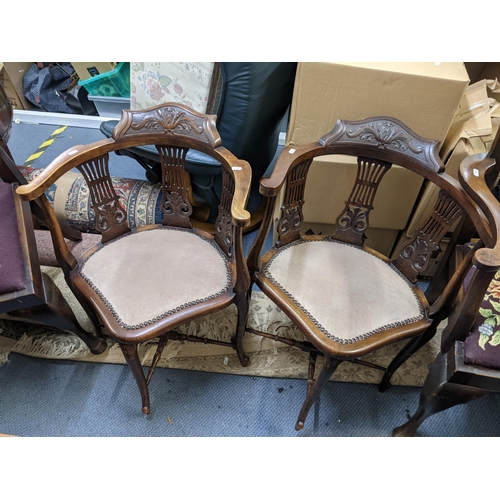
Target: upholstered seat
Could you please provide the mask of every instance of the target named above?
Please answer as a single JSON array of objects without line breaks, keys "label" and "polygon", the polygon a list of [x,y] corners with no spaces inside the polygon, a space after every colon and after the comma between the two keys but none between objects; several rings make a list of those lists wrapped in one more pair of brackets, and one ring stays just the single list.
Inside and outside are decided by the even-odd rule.
[{"label": "upholstered seat", "polygon": [[463,344],[464,360],[465,364],[473,365],[500,370],[500,272],[497,272],[488,287],[487,292],[482,301],[477,318],[470,334],[465,340]]},{"label": "upholstered seat", "polygon": [[276,253],[264,269],[265,274],[277,288],[286,293],[295,304],[314,321],[317,327],[329,338],[343,344],[361,340],[394,327],[409,324],[421,320],[424,316],[424,310],[415,292],[415,286],[394,266],[360,247],[332,240],[314,241],[300,240]]},{"label": "upholstered seat", "polygon": [[[143,231],[127,234],[105,245],[85,259],[77,271],[106,304],[109,310],[124,329],[135,329],[157,321],[196,303],[202,303],[221,295],[228,290],[230,283],[230,273],[227,259],[213,241],[188,231],[169,228],[155,227],[155,230]],[[185,265],[186,257],[196,255],[201,258],[191,260],[189,266]]]}]

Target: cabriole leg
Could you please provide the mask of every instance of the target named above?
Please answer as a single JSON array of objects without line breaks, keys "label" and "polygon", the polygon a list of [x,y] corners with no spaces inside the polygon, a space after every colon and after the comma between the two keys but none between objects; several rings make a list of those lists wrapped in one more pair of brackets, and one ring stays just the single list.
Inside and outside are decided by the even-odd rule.
[{"label": "cabriole leg", "polygon": [[249,365],[249,357],[245,353],[243,347],[243,338],[248,317],[250,299],[251,297],[251,293],[246,294],[239,294],[236,298],[235,303],[237,307],[238,314],[237,315],[237,325],[235,343],[235,347],[241,364],[244,368]]},{"label": "cabriole leg", "polygon": [[312,386],[308,383],[307,393],[306,398],[300,411],[295,428],[297,431],[302,429],[310,409],[319,396],[322,390],[331,377],[342,360],[325,357],[324,363],[321,371],[317,379]]},{"label": "cabriole leg", "polygon": [[390,381],[393,375],[399,367],[415,353],[434,337],[437,327],[437,322],[434,322],[423,334],[412,339],[408,342],[394,358],[386,369],[379,387],[379,392],[383,392],[391,387]]},{"label": "cabriole leg", "polygon": [[392,435],[395,437],[409,437],[414,436],[419,427],[428,417],[460,404],[464,404],[487,395],[489,392],[481,389],[450,383],[446,380],[445,371],[445,354],[440,353],[430,368],[428,376],[422,388],[418,408],[415,414],[403,425],[394,429]]},{"label": "cabriole leg", "polygon": [[142,401],[142,411],[145,415],[150,413],[150,404],[148,387],[138,354],[138,347],[134,344],[125,344],[119,343],[120,347],[124,355],[126,361],[132,372],[140,390]]}]

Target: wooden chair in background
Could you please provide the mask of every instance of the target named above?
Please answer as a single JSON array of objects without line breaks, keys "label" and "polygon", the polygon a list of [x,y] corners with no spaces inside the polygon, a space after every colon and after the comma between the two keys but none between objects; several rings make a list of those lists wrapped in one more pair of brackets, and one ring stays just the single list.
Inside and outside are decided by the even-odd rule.
[{"label": "wooden chair in background", "polygon": [[[473,258],[473,266],[464,282],[461,297],[454,308],[447,326],[443,332],[440,351],[431,365],[428,374],[421,391],[419,405],[414,415],[404,424],[393,430],[393,436],[414,436],[421,424],[429,417],[457,405],[466,403],[500,391],[500,272],[496,271],[500,266],[500,252],[498,247]],[[456,247],[456,261],[458,265],[474,247],[470,244]],[[496,226],[494,233],[498,234],[500,227]],[[485,285],[487,290],[483,297]]]},{"label": "wooden chair in background", "polygon": [[0,181],[0,313],[8,319],[10,318],[53,327],[76,334],[83,340],[94,354],[102,353],[107,348],[105,340],[82,329],[69,305],[50,277],[41,271],[39,263],[35,239],[32,216],[29,203],[23,201],[14,191],[17,185]]},{"label": "wooden chair in background", "polygon": [[[46,224],[47,214],[53,211],[44,194],[31,203],[23,202],[14,191],[17,184],[28,184],[17,168],[7,144],[11,132],[13,111],[4,89],[0,83],[0,224],[2,228],[0,240],[0,313],[16,319],[58,328],[78,335],[87,345],[93,353],[98,354],[106,350],[106,343],[103,339],[85,331],[79,325],[73,312],[59,290],[49,276],[41,272],[37,249],[34,225]],[[81,239],[81,234],[63,222],[64,234],[76,245]]]},{"label": "wooden chair in background", "polygon": [[[263,224],[247,259],[252,279],[266,295],[286,313],[303,333],[308,341],[297,345],[310,353],[310,367],[306,398],[297,420],[296,430],[303,428],[308,412],[339,364],[345,360],[363,362],[359,358],[383,346],[396,341],[434,334],[437,325],[450,314],[473,257],[483,265],[490,249],[496,245],[498,223],[500,215],[484,181],[484,174],[493,161],[468,159],[462,166],[464,178],[460,183],[444,172],[444,166],[437,153],[438,142],[421,138],[398,120],[388,117],[377,117],[354,122],[338,121],[334,129],[315,143],[284,148],[270,178],[261,181],[261,193],[268,200]],[[435,183],[441,190],[433,212],[416,236],[404,245],[399,256],[393,261],[364,245],[364,233],[369,225],[369,218],[378,186],[393,163],[404,167]],[[336,222],[336,232],[330,236],[308,236],[300,234],[305,185],[310,164],[315,157],[334,154],[357,156],[358,173],[352,192]],[[465,213],[471,218],[486,248],[471,251],[448,282],[438,301],[430,305],[417,284],[417,276],[428,265],[431,254],[449,227]],[[283,186],[285,191],[277,226],[278,238],[276,245],[261,257],[262,249],[273,220],[277,196]],[[319,376],[314,380],[315,364],[319,353],[325,358]]]},{"label": "wooden chair in background", "polygon": [[[242,366],[248,363],[242,342],[248,310],[247,294],[250,280],[243,253],[242,230],[250,222],[250,215],[245,209],[250,187],[251,169],[247,162],[239,160],[222,146],[213,115],[202,115],[185,106],[169,103],[146,110],[136,111],[124,110],[120,122],[114,129],[112,137],[86,146],[76,146],[61,154],[30,185],[18,187],[18,193],[26,200],[36,200],[58,178],[72,168],[77,168],[85,178],[90,190],[97,231],[102,234],[102,240],[78,259],[69,251],[56,218],[52,216],[47,222],[55,242],[55,249],[68,282],[90,315],[97,329],[105,327],[110,336],[118,341],[140,389],[143,413],[150,413],[150,403],[148,385],[166,342],[170,339],[212,342],[208,339],[186,337],[175,331],[176,327],[201,316],[217,311],[234,303],[238,309],[237,329],[232,343],[225,343],[235,348]],[[164,215],[162,224],[143,226],[133,230],[128,227],[126,211],[112,185],[108,168],[108,158],[110,152],[150,144],[155,145],[162,163],[162,192],[161,209]],[[222,164],[223,190],[214,235],[192,227],[190,219],[192,208],[186,195],[188,180],[184,167],[186,152],[191,149],[202,151]],[[137,344],[159,337],[158,350],[146,378],[138,354]]]}]

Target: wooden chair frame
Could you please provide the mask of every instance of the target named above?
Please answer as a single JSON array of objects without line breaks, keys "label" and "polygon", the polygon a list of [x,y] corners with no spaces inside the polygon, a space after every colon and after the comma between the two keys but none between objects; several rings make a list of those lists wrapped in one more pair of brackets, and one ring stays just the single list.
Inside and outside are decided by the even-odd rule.
[{"label": "wooden chair frame", "polygon": [[[94,354],[101,354],[106,348],[106,342],[92,333],[87,333],[79,324],[69,305],[50,277],[41,271],[38,258],[32,216],[29,203],[22,201],[15,191],[17,184],[13,183],[12,187],[25,273],[25,286],[22,290],[5,293],[0,295],[0,314],[4,315],[5,319],[14,319],[29,323],[39,324],[57,328],[77,335],[83,340]],[[42,198],[42,203],[45,208],[50,209],[48,201]]]},{"label": "wooden chair frame", "polygon": [[[342,360],[353,360],[397,340],[416,339],[418,343],[433,335],[438,324],[449,315],[456,301],[462,281],[471,266],[492,271],[496,266],[498,226],[500,215],[497,203],[484,181],[484,175],[495,161],[470,158],[463,162],[459,182],[444,172],[444,166],[438,155],[438,142],[421,138],[397,119],[381,116],[353,122],[339,120],[333,130],[315,143],[285,147],[270,178],[262,180],[260,191],[267,200],[264,220],[247,260],[252,279],[295,323],[308,340],[301,348],[312,353],[310,366],[307,395],[296,425],[297,431],[303,427],[307,413]],[[330,341],[309,317],[268,279],[262,269],[280,250],[299,241],[316,240],[334,240],[363,247],[364,233],[369,226],[369,217],[379,183],[393,163],[404,167],[436,184],[441,190],[434,210],[417,234],[404,245],[399,256],[391,262],[411,283],[416,283],[418,274],[429,264],[430,256],[450,226],[466,213],[470,218],[486,247],[470,253],[449,281],[439,299],[429,305],[423,293],[416,291],[425,310],[424,318],[418,322],[394,328],[359,341],[343,344]],[[348,155],[358,157],[358,174],[352,192],[336,222],[336,232],[330,236],[308,236],[300,234],[305,186],[309,166],[315,157],[334,154]],[[278,195],[282,187],[285,191],[278,226],[278,239],[276,246],[261,256],[263,246],[272,224]],[[317,380],[313,381],[315,358],[319,352],[325,356],[323,368]],[[472,290],[479,292],[484,288],[484,282],[473,282]],[[365,246],[365,250],[388,262],[388,258]]]},{"label": "wooden chair frame", "polygon": [[[476,292],[470,293],[468,282],[466,290],[462,286],[456,306],[450,317],[450,321],[443,333],[440,351],[431,365],[426,379],[421,390],[418,407],[413,416],[405,423],[394,429],[392,435],[396,437],[411,437],[415,435],[418,429],[428,417],[458,405],[467,403],[496,392],[500,392],[500,371],[495,369],[466,363],[464,355],[464,341],[472,329],[478,313],[481,301],[477,301],[483,287],[485,292],[494,274],[491,268],[473,268],[470,272],[472,277],[480,286],[476,286]],[[455,259],[456,265],[460,265],[464,257],[461,245],[455,248]],[[500,256],[496,256],[496,266],[494,261],[489,263],[500,269]]]},{"label": "wooden chair frame", "polygon": [[[141,393],[143,413],[150,413],[148,384],[166,341],[183,338],[174,328],[198,317],[215,312],[235,302],[238,312],[237,331],[233,342],[225,344],[235,348],[242,366],[248,364],[248,358],[244,352],[242,342],[248,310],[247,296],[250,279],[243,252],[242,231],[250,222],[250,215],[245,209],[250,187],[251,169],[247,162],[238,159],[223,147],[215,125],[216,116],[199,114],[186,106],[168,103],[146,110],[136,111],[124,110],[112,137],[86,146],[76,146],[61,154],[30,185],[18,187],[18,193],[26,200],[36,200],[59,177],[73,168],[79,169],[89,186],[93,208],[96,214],[96,228],[102,235],[102,242],[78,259],[69,251],[57,220],[52,215],[47,222],[53,237],[55,252],[60,260],[68,283],[96,326],[97,332],[105,327],[111,336],[117,340],[138,384]],[[168,315],[137,328],[129,329],[120,324],[105,303],[78,272],[83,262],[104,245],[115,239],[131,233],[154,230],[163,226],[175,227],[200,236],[216,245],[227,261],[231,280],[225,292],[202,303],[194,303]],[[156,145],[162,161],[162,187],[163,195],[161,206],[164,215],[163,224],[140,227],[134,230],[129,229],[125,210],[113,188],[107,165],[109,152],[148,144]],[[193,227],[189,219],[193,209],[188,198],[188,175],[184,169],[185,153],[191,148],[206,153],[220,162],[223,168],[223,194],[213,235]],[[144,376],[137,350],[137,344],[160,336],[159,346],[148,376]],[[209,339],[186,339],[196,341],[213,342]],[[189,257],[182,265],[189,266]]]}]

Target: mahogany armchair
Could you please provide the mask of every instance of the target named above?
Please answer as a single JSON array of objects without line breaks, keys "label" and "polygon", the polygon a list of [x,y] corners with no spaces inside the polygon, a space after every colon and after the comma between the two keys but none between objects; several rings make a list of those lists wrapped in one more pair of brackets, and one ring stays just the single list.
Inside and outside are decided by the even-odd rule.
[{"label": "mahogany armchair", "polygon": [[[286,313],[302,332],[307,341],[295,344],[311,354],[306,398],[296,422],[296,430],[302,429],[309,410],[342,361],[364,362],[359,358],[389,343],[434,334],[437,326],[450,312],[459,292],[461,282],[473,262],[480,267],[488,266],[496,243],[499,215],[496,202],[490,195],[482,177],[493,160],[464,162],[461,182],[447,175],[438,154],[438,142],[421,138],[398,120],[388,117],[376,117],[355,122],[338,121],[334,129],[315,143],[285,147],[270,178],[261,180],[261,193],[268,200],[264,220],[247,260],[253,282]],[[405,244],[398,257],[392,260],[364,245],[365,235],[378,186],[393,164],[406,168],[435,183],[441,190],[434,211],[415,237]],[[334,154],[357,156],[358,169],[356,181],[343,211],[336,220],[336,229],[333,235],[309,236],[301,234],[302,212],[306,179],[311,162],[315,157]],[[449,227],[465,213],[471,218],[486,248],[471,252],[451,278],[439,300],[430,305],[418,286],[417,275],[428,266],[430,256]],[[275,246],[261,257],[263,245],[272,223],[277,197],[283,187],[284,197],[277,229],[278,238]],[[324,357],[323,367],[314,381],[315,364],[318,353]]]},{"label": "mahogany armchair", "polygon": [[[98,329],[105,328],[111,337],[117,340],[140,389],[143,413],[151,412],[148,385],[162,351],[169,338],[211,342],[210,339],[184,337],[174,329],[191,320],[235,304],[238,311],[237,329],[232,343],[226,343],[235,349],[243,366],[249,363],[242,344],[248,308],[247,296],[250,280],[243,253],[242,230],[249,223],[250,215],[245,209],[250,187],[251,171],[248,163],[238,159],[222,146],[213,115],[202,115],[185,106],[170,103],[139,111],[125,110],[111,137],[86,146],[76,146],[61,154],[30,185],[18,187],[18,193],[26,200],[36,199],[60,176],[72,168],[78,168],[88,184],[95,214],[95,229],[102,234],[102,240],[78,259],[71,254],[62,236],[60,227],[55,217],[48,221],[56,252],[61,258],[66,279]],[[147,225],[131,230],[128,226],[125,207],[113,188],[108,169],[109,152],[149,144],[155,145],[162,163],[162,192],[161,209],[164,215],[162,224]],[[186,153],[192,149],[203,152],[221,163],[223,175],[223,191],[214,235],[193,227],[189,219],[193,210],[187,198],[187,174],[184,168]],[[158,349],[146,378],[138,354],[138,344],[158,337]]]}]

